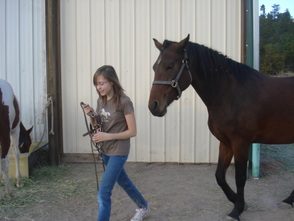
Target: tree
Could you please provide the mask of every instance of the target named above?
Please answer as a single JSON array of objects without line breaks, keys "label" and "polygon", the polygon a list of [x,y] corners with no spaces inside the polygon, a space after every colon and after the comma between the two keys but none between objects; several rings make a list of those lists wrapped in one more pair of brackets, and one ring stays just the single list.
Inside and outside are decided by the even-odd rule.
[{"label": "tree", "polygon": [[287,71],[294,72],[294,23],[289,11],[288,9],[283,13],[279,13],[280,5],[275,4],[271,7],[273,8],[271,12],[267,14],[265,12],[265,6],[263,5],[259,8],[262,13],[260,16],[260,71],[266,74],[274,74],[281,73]]},{"label": "tree", "polygon": [[273,9],[270,13],[273,19],[277,19],[279,15],[280,6],[276,4],[275,3],[272,7]]},{"label": "tree", "polygon": [[263,4],[262,6],[261,4],[260,11],[262,11],[262,16],[266,17],[264,16],[266,16],[265,9],[265,5]]}]

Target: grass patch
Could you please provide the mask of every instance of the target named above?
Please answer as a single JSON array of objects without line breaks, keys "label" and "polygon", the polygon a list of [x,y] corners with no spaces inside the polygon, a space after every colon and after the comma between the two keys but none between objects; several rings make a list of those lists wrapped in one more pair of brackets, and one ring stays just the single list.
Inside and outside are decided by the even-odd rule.
[{"label": "grass patch", "polygon": [[5,191],[4,195],[0,201],[0,214],[6,213],[6,217],[13,216],[13,213],[18,212],[15,210],[37,204],[50,202],[59,201],[73,197],[86,195],[85,191],[90,191],[86,188],[80,188],[90,181],[87,179],[69,179],[71,178],[68,167],[65,165],[60,166],[46,166],[34,169],[31,178],[23,178],[24,187],[20,188],[15,188],[15,180],[11,178],[11,183],[13,186],[13,192],[16,198],[11,199],[6,195],[5,186],[3,181],[0,185],[0,189],[2,192]]}]

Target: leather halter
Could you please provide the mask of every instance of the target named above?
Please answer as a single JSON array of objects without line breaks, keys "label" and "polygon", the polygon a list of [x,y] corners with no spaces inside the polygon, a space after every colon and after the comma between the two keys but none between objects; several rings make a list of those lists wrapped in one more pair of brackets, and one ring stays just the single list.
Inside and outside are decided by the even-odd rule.
[{"label": "leather halter", "polygon": [[181,96],[182,92],[179,86],[179,80],[182,74],[185,67],[187,68],[190,78],[190,85],[192,82],[192,76],[189,69],[188,62],[188,54],[185,48],[184,51],[184,58],[183,58],[181,67],[175,79],[170,81],[163,81],[159,80],[157,81],[153,81],[153,85],[159,84],[160,85],[169,85],[177,90],[178,94],[177,98],[175,99],[179,99]]}]

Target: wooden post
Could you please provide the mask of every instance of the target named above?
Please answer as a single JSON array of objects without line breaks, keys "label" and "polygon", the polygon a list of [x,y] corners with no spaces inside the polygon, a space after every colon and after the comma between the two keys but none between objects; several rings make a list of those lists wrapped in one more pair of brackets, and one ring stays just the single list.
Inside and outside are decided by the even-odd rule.
[{"label": "wooden post", "polygon": [[46,41],[47,63],[47,86],[48,98],[52,99],[53,106],[48,108],[48,118],[49,138],[49,165],[60,165],[60,157],[63,152],[62,125],[62,117],[61,94],[61,81],[60,58],[60,0],[46,0]]}]

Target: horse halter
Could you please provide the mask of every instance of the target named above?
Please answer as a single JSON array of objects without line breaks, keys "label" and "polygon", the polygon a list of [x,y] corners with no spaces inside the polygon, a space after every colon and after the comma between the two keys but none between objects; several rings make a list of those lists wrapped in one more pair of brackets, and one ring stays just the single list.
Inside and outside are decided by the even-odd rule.
[{"label": "horse halter", "polygon": [[153,81],[153,85],[159,84],[160,85],[170,85],[171,87],[176,89],[178,93],[178,95],[176,99],[179,99],[181,96],[182,92],[179,86],[179,80],[182,74],[185,67],[187,68],[190,78],[190,85],[192,82],[192,76],[189,69],[188,62],[188,54],[186,49],[184,49],[184,58],[183,58],[181,67],[175,79],[170,81]]}]

